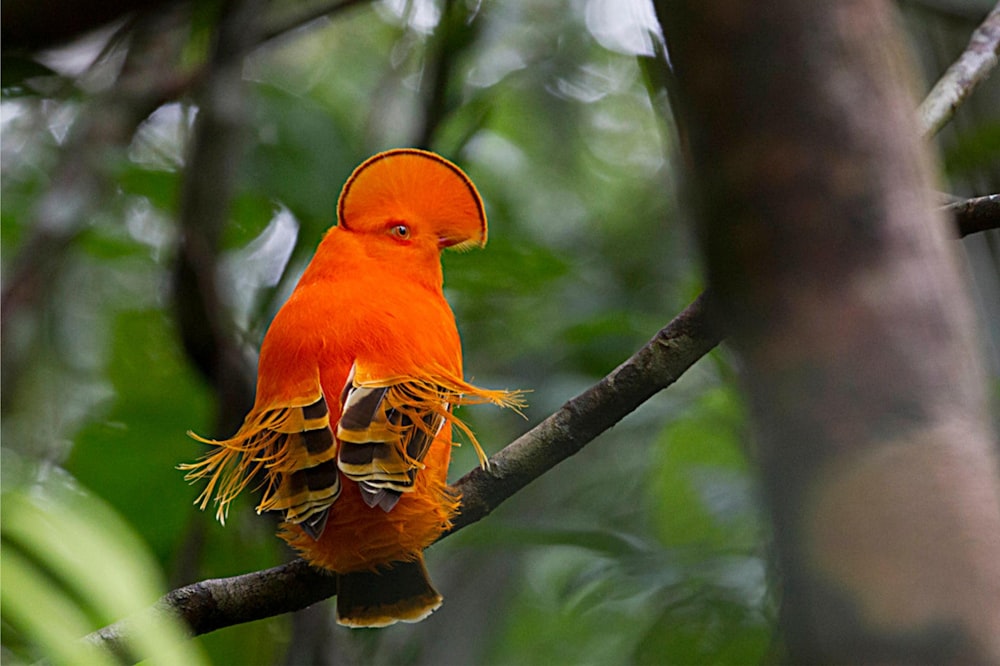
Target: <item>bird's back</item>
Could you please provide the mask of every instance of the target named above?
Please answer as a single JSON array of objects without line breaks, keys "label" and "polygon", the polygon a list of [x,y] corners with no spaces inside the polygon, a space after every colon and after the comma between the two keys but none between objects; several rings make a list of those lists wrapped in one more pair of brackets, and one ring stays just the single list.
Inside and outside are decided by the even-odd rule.
[{"label": "bird's back", "polygon": [[[259,366],[257,406],[306,402],[319,382],[334,432],[341,417],[343,393],[352,369],[356,369],[356,383],[462,380],[461,346],[452,313],[439,288],[413,280],[401,280],[394,270],[364,256],[346,256],[353,250],[349,242],[339,245],[335,234],[323,249],[350,264],[350,270],[325,272],[318,277],[307,274],[276,316],[262,346]],[[410,489],[389,512],[366,504],[356,482],[341,473],[339,495],[329,508],[322,534],[316,539],[300,526],[287,524],[281,535],[310,562],[342,573],[412,557],[439,535],[457,508],[457,500],[445,487],[453,431],[447,422],[433,439]],[[303,440],[290,457],[293,465],[281,471],[286,480],[299,471],[294,463],[308,464],[309,451]],[[288,481],[277,494],[298,492]]]}]

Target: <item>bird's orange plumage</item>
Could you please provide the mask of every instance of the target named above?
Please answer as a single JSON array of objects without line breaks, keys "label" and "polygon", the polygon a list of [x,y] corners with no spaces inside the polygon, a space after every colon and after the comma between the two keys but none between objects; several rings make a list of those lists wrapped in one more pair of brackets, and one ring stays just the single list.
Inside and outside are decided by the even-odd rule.
[{"label": "bird's orange plumage", "polygon": [[208,441],[217,447],[189,469],[189,478],[209,481],[199,500],[203,508],[214,495],[219,519],[224,520],[229,502],[256,478],[264,478],[260,510],[282,510],[285,520],[279,534],[311,563],[340,575],[338,614],[342,624],[375,626],[422,619],[441,603],[423,568],[422,551],[447,528],[460,500],[446,484],[453,426],[473,436],[451,412],[456,405],[483,402],[517,407],[519,394],[479,389],[464,381],[460,341],[451,309],[442,295],[441,249],[483,246],[487,231],[482,202],[471,181],[454,165],[433,153],[406,149],[378,154],[359,166],[345,185],[338,206],[338,224],[327,233],[295,289],[270,326],[260,352],[256,401],[239,432],[228,440]]}]

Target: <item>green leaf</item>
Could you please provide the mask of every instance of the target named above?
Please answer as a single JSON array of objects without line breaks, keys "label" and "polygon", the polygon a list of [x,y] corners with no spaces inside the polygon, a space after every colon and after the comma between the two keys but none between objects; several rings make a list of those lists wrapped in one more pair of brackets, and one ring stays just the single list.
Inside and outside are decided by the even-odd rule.
[{"label": "green leaf", "polygon": [[118,181],[123,191],[129,194],[145,197],[154,206],[164,212],[172,214],[177,210],[181,174],[179,172],[144,168],[134,164],[129,163],[118,175]]},{"label": "green leaf", "polygon": [[2,502],[3,560],[5,582],[3,589],[4,616],[39,645],[41,649],[62,664],[100,664],[117,662],[94,646],[78,641],[90,628],[88,608],[103,622],[129,617],[129,647],[137,656],[155,664],[203,664],[203,656],[188,641],[184,631],[173,617],[145,611],[166,590],[157,566],[137,535],[112,510],[91,495],[72,492],[63,487],[53,486],[32,496],[20,493],[6,493]]},{"label": "green leaf", "polygon": [[[88,643],[79,640],[93,628],[88,614],[37,566],[19,553],[5,540],[3,549],[0,553],[0,566],[5,583],[0,589],[0,607],[5,621],[16,631],[23,633],[27,641],[55,663],[76,666],[112,666],[118,662],[111,655]],[[5,636],[5,642],[9,642],[9,636]],[[3,502],[11,501],[8,496]]]}]

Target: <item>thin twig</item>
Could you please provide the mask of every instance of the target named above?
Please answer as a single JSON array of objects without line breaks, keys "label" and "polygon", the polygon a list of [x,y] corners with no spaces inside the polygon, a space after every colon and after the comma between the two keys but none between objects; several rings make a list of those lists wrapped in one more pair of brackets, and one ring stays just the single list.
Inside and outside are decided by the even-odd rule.
[{"label": "thin twig", "polygon": [[[722,336],[710,326],[705,294],[701,295],[639,351],[595,385],[566,403],[561,409],[490,458],[489,472],[476,467],[456,484],[463,497],[461,512],[445,537],[485,517],[522,488],[574,454],[659,391],[675,382],[686,370],[718,344]],[[185,622],[194,636],[228,626],[298,610],[335,595],[335,578],[307,565],[303,560],[296,560],[285,565],[229,578],[205,580],[170,592],[161,599],[151,612],[172,613]],[[130,628],[126,619],[95,632],[86,639],[115,649],[121,646]]]},{"label": "thin twig", "polygon": [[929,137],[934,136],[953,116],[956,110],[997,64],[1000,53],[1000,4],[998,4],[974,32],[966,49],[956,62],[952,64],[941,78],[934,86],[918,109],[918,116],[922,135]]},{"label": "thin twig", "polygon": [[963,237],[975,233],[1000,228],[1000,194],[993,194],[952,203],[944,207],[944,210],[954,216],[959,237]]}]

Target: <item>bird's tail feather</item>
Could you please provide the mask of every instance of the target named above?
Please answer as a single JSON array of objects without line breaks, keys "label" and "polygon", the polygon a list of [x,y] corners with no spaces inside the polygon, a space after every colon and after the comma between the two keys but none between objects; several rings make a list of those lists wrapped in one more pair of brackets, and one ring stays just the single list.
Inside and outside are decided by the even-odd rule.
[{"label": "bird's tail feather", "polygon": [[339,624],[351,627],[383,627],[399,622],[417,622],[424,619],[441,605],[442,597],[432,585],[421,553],[415,560],[394,563],[390,566],[373,571],[352,572],[338,575],[337,596],[337,620]]}]

